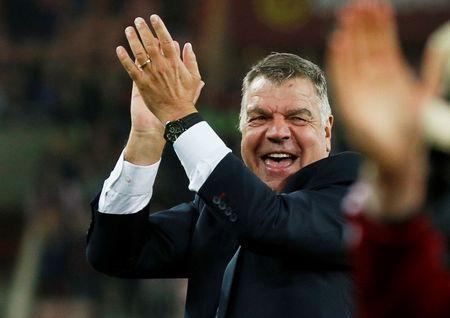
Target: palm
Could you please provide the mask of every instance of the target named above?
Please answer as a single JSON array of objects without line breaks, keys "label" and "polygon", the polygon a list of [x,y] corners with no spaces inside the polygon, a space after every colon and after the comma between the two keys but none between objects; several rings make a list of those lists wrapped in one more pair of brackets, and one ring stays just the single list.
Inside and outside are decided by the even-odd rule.
[{"label": "palm", "polygon": [[409,154],[411,144],[418,141],[418,119],[418,88],[414,77],[399,50],[392,16],[385,12],[383,17],[373,16],[369,8],[366,12],[358,11],[351,12],[353,20],[341,23],[341,33],[333,38],[329,53],[329,61],[334,87],[343,118],[350,132],[358,132],[349,136],[355,146],[377,162],[381,168],[391,170],[401,168]]},{"label": "palm", "polygon": [[[346,82],[348,88],[352,92],[345,92],[340,103],[342,114],[351,131],[358,131],[358,135],[351,137],[360,149],[375,158],[386,166],[399,165],[407,156],[408,148],[411,144],[412,136],[416,131],[417,115],[412,104],[417,102],[413,97],[415,90],[414,79],[408,73],[406,69],[401,70],[398,65],[391,65],[386,62],[379,65],[371,64],[372,72],[366,66],[364,78],[353,77]],[[383,154],[389,154],[386,158]]]},{"label": "palm", "polygon": [[131,99],[131,113],[132,129],[136,132],[147,133],[151,132],[160,134],[162,138],[164,128],[162,123],[153,114],[148,108],[145,103],[135,83],[133,82],[132,94]]},{"label": "palm", "polygon": [[[142,97],[137,100],[143,100],[152,113],[162,122],[181,118],[196,111],[195,102],[203,85],[194,52],[190,43],[186,43],[181,51],[178,42],[174,41],[161,19],[155,15],[151,15],[151,24],[157,38],[142,17],[135,20],[136,28],[126,27],[126,36],[135,57],[134,63],[123,46],[118,47],[116,52],[121,63],[137,86]],[[147,127],[149,120],[143,107],[136,107],[136,119],[135,123]],[[137,105],[143,106],[140,101]]]}]

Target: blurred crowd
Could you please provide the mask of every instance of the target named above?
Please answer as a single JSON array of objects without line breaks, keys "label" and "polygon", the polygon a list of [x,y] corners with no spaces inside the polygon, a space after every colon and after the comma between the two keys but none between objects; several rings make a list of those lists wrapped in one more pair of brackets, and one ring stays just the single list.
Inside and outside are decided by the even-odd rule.
[{"label": "blurred crowd", "polygon": [[[199,62],[206,86],[199,102],[201,110],[234,149],[238,149],[237,116],[230,116],[230,108],[236,115],[240,98],[240,80],[249,65],[272,50],[286,50],[302,55],[320,64],[332,11],[317,17],[307,8],[312,1],[300,1],[311,18],[300,17],[311,24],[291,26],[295,31],[279,30],[271,36],[304,33],[304,40],[290,40],[283,43],[247,43],[246,33],[235,22],[232,5],[245,7],[246,1],[213,1],[203,0],[187,1],[165,0],[5,0],[0,3],[0,140],[3,144],[0,159],[1,190],[0,203],[0,316],[10,318],[16,310],[25,312],[23,317],[180,317],[182,313],[185,281],[118,281],[101,276],[88,267],[84,257],[85,231],[90,218],[88,204],[109,172],[125,144],[129,127],[129,103],[131,83],[116,59],[115,47],[126,42],[123,31],[138,15],[148,19],[150,13],[159,13],[167,23],[175,38],[182,43],[189,39],[199,54]],[[191,198],[183,171],[171,150],[167,149],[156,184],[154,210]],[[43,239],[39,249],[29,252],[24,238],[37,241],[41,234]],[[426,35],[421,34],[422,38],[409,42],[412,59],[417,58],[417,45]],[[335,151],[345,149],[338,122]],[[29,299],[14,300],[14,291],[28,289]],[[438,25],[443,18],[442,9],[433,23]],[[37,282],[25,287],[20,285],[21,280]],[[39,263],[33,268],[27,268],[36,257]],[[435,177],[447,180],[448,175],[440,173]],[[315,34],[314,40],[308,39],[308,34]],[[242,30],[242,38],[237,35]]]},{"label": "blurred crowd", "polygon": [[[85,233],[89,219],[88,204],[116,159],[125,143],[129,126],[129,99],[131,84],[115,59],[115,47],[124,41],[123,28],[137,16],[163,10],[162,1],[75,1],[21,0],[17,1],[1,1],[0,13],[0,122],[3,144],[2,167],[2,183],[9,184],[11,196],[3,195],[1,223],[4,228],[0,250],[2,262],[1,268],[0,315],[14,317],[83,317],[138,317],[149,311],[160,317],[176,317],[178,285],[184,283],[146,283],[113,281],[99,275],[89,268],[84,257]],[[24,238],[36,241],[42,238],[42,244],[34,246],[34,252],[27,252],[27,243]],[[141,299],[130,295],[146,295],[141,289],[155,289],[152,299]],[[172,19],[174,27],[187,24],[177,16]],[[180,186],[180,195],[189,200],[190,194]],[[170,6],[170,0],[163,5],[184,10],[182,3]],[[22,188],[13,190],[15,177],[24,180],[16,186]],[[115,306],[103,306],[103,301],[114,302]],[[22,300],[13,299],[19,291]],[[25,268],[30,263],[36,263],[34,268]],[[170,14],[177,15],[176,10],[170,10]],[[170,204],[162,201],[158,206]],[[167,173],[177,173],[176,168]],[[165,198],[170,201],[170,191]],[[26,183],[26,191],[20,186]],[[24,287],[23,278],[28,278]]]}]

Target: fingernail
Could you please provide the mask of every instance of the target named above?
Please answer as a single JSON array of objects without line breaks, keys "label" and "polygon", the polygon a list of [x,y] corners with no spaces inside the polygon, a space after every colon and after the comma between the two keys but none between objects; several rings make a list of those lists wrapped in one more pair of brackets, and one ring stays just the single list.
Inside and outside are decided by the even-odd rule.
[{"label": "fingernail", "polygon": [[130,26],[126,28],[125,31],[127,35],[131,35],[133,30],[134,29]]},{"label": "fingernail", "polygon": [[156,14],[152,14],[150,17],[150,21],[154,24],[158,22],[159,18]]},{"label": "fingernail", "polygon": [[136,25],[140,25],[144,23],[144,19],[140,17],[137,17],[134,22],[135,22]]},{"label": "fingernail", "polygon": [[116,53],[119,55],[122,55],[123,53],[123,51],[121,47],[119,45],[116,49]]},{"label": "fingernail", "polygon": [[192,52],[192,46],[190,42],[187,42],[186,45],[187,49],[191,52]]}]

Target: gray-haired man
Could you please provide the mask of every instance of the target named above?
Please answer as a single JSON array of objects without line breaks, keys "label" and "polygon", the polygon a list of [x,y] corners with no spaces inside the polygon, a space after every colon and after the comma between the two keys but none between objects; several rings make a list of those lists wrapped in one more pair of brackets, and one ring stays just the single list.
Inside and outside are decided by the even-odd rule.
[{"label": "gray-haired man", "polygon": [[[90,262],[98,270],[115,276],[145,278],[184,277],[189,279],[185,317],[349,317],[351,312],[351,283],[343,238],[343,216],[340,211],[340,203],[349,186],[356,178],[358,156],[349,152],[329,157],[332,124],[333,120],[327,98],[325,77],[316,65],[293,54],[273,53],[253,67],[244,79],[240,124],[242,135],[242,154],[245,164],[232,153],[197,112],[195,103],[202,85],[194,53],[190,44],[185,45],[180,59],[179,49],[159,18],[153,14],[151,21],[162,48],[162,53],[148,27],[140,18],[135,21],[141,40],[133,28],[127,28],[126,33],[138,65],[133,62],[123,48],[118,48],[118,57],[136,84],[131,108],[132,130],[126,147],[110,177],[106,180],[100,196],[93,203],[93,220],[89,234],[87,254]],[[148,209],[152,188],[164,143],[161,123],[166,123],[164,137],[173,146],[190,180],[189,188],[197,194],[192,202],[150,215]]]}]

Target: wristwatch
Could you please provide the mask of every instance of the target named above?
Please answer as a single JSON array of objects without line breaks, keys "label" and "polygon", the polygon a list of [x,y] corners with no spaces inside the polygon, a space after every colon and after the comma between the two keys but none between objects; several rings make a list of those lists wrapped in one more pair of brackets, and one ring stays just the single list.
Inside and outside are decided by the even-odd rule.
[{"label": "wristwatch", "polygon": [[170,121],[166,123],[164,134],[164,137],[166,141],[173,144],[178,137],[185,131],[194,125],[204,120],[199,113],[195,112],[175,121]]}]

